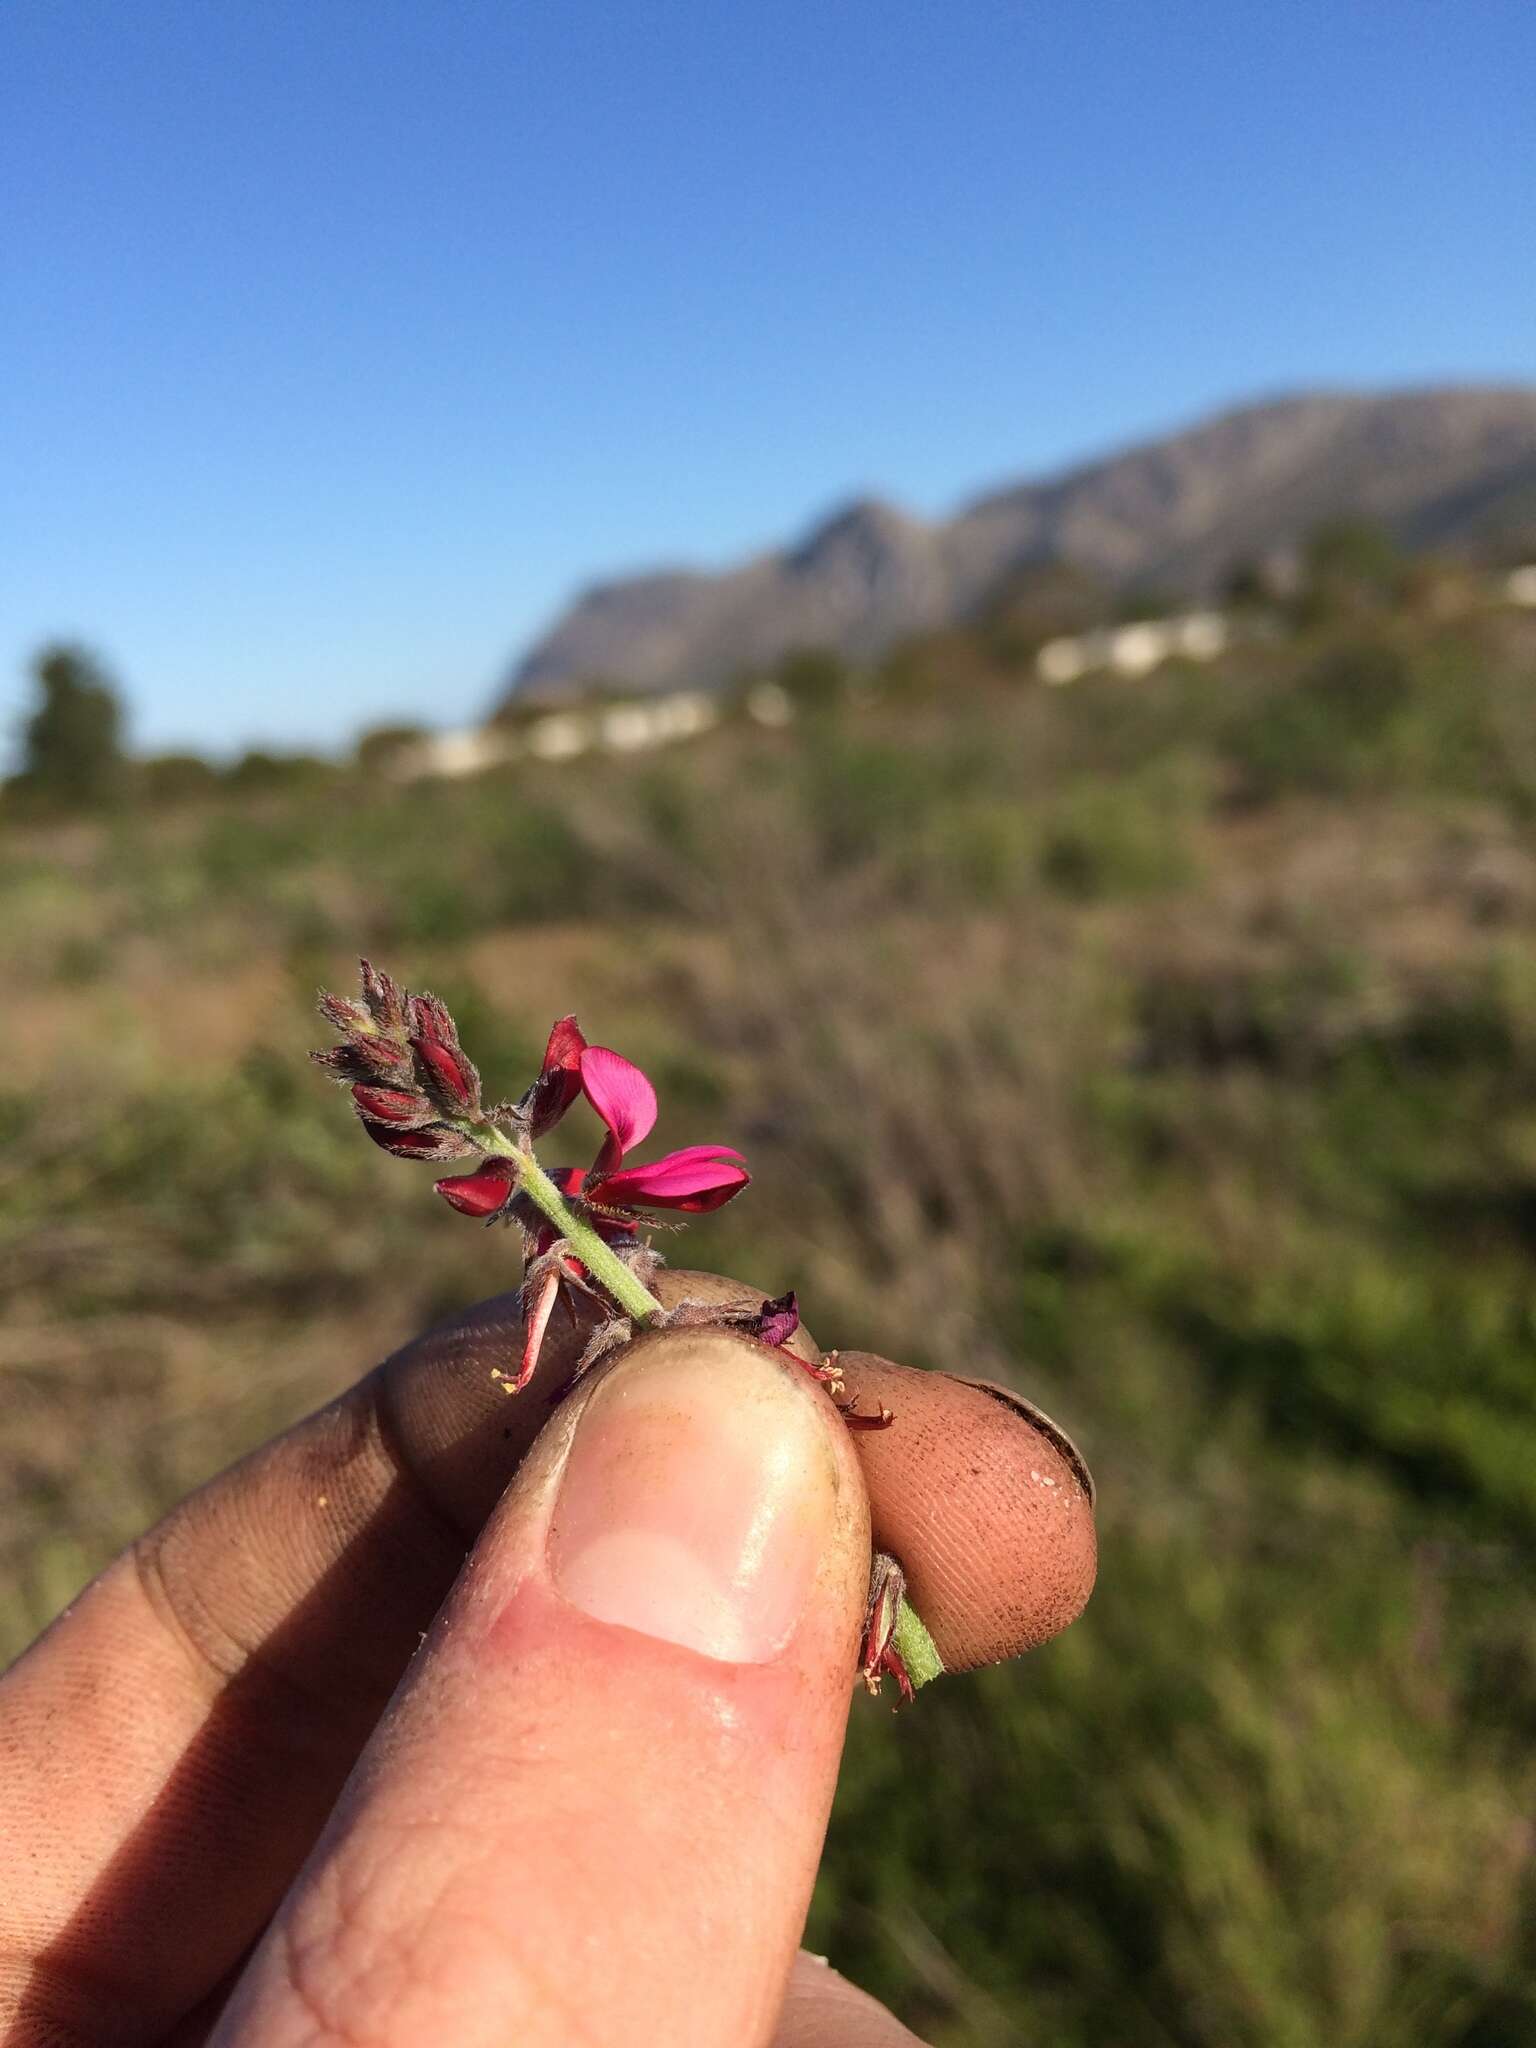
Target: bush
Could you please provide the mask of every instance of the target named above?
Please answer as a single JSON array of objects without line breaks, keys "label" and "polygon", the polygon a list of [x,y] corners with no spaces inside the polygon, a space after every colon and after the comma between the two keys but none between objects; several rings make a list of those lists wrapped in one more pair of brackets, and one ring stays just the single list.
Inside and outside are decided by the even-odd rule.
[{"label": "bush", "polygon": [[1252,793],[1268,799],[1288,789],[1339,793],[1372,785],[1390,773],[1390,746],[1396,729],[1415,702],[1416,682],[1408,657],[1391,643],[1368,640],[1328,649],[1294,685],[1272,689],[1232,731],[1227,744]]},{"label": "bush", "polygon": [[1083,784],[1046,808],[1039,839],[1038,868],[1041,877],[1054,891],[1081,900],[1153,892],[1186,886],[1197,872],[1188,825],[1176,801],[1139,790]]},{"label": "bush", "polygon": [[137,775],[138,790],[144,801],[153,806],[170,805],[206,798],[217,790],[220,778],[213,766],[200,756],[184,753],[173,753],[149,758],[139,763]]}]

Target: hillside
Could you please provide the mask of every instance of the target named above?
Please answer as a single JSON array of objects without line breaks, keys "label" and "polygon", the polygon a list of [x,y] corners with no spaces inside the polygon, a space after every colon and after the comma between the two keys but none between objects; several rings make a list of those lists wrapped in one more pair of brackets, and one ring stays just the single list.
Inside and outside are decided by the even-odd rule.
[{"label": "hillside", "polygon": [[905,635],[962,620],[1008,575],[1032,563],[1067,560],[1119,588],[1155,583],[1195,594],[1210,588],[1236,560],[1284,552],[1323,520],[1356,513],[1382,521],[1411,546],[1452,547],[1507,529],[1536,533],[1536,388],[1450,388],[1381,395],[1316,394],[1249,406],[1104,459],[981,497],[946,522],[926,523],[879,501],[855,502],[818,525],[799,542],[716,574],[678,570],[601,582],[585,592],[517,664],[507,690],[544,694],[598,680],[644,689],[715,685],[798,646],[825,646],[857,659],[880,652]]},{"label": "hillside", "polygon": [[[385,1158],[309,1062],[315,986],[345,986],[358,950],[450,1001],[493,1091],[521,1089],[554,1016],[570,1011],[654,1075],[663,1107],[655,1144],[737,1143],[755,1174],[745,1199],[662,1242],[670,1257],[797,1290],[817,1338],[1019,1387],[1078,1439],[1098,1479],[1102,1580],[1082,1622],[1021,1664],[944,1681],[902,1716],[860,1698],[808,1941],[885,1996],[935,2048],[1304,2048],[1518,2048],[1535,2041],[1536,1590],[1536,617],[1507,609],[1446,625],[1403,613],[1235,647],[1215,662],[1052,691],[996,657],[988,633],[931,636],[872,693],[831,695],[780,730],[727,719],[685,753],[520,762],[476,779],[399,787],[358,772],[37,826],[0,822],[0,977],[9,995],[0,1109],[0,1385],[0,1639],[16,1649],[116,1546],[195,1480],[324,1398],[420,1328],[516,1278],[515,1246],[433,1200],[430,1169]],[[568,1158],[591,1154],[573,1111]]]}]

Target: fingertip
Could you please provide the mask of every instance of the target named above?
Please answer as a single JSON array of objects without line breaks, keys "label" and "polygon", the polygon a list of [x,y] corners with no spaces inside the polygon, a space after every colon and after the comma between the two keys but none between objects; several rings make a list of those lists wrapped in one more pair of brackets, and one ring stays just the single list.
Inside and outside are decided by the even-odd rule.
[{"label": "fingertip", "polygon": [[894,1416],[890,1428],[859,1432],[856,1445],[870,1492],[873,1541],[901,1562],[912,1598],[950,1671],[1003,1661],[1049,1641],[1078,1617],[1092,1592],[1098,1559],[1091,1482],[1080,1456],[1062,1432],[1008,1390],[897,1365],[873,1354],[846,1350],[838,1355],[848,1390],[866,1413],[885,1406]]}]

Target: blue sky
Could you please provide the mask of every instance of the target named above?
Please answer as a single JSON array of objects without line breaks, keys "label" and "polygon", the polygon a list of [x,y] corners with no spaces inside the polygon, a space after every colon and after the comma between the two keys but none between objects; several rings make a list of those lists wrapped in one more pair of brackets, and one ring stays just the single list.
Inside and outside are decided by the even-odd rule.
[{"label": "blue sky", "polygon": [[1240,398],[1299,386],[1535,377],[1536,9],[1529,0],[1095,0],[921,0],[713,0],[141,0],[5,0],[0,29],[0,724],[24,705],[29,653],[55,635],[95,646],[126,688],[141,745],[329,744],[385,716],[463,721],[484,707],[511,658],[583,580],[672,559],[715,562],[794,533],[834,501],[867,489],[937,513],[994,481],[1050,467]]}]

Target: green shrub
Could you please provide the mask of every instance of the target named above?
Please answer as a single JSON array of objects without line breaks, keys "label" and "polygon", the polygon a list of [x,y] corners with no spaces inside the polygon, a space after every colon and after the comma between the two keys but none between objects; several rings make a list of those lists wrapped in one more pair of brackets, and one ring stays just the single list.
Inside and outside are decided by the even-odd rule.
[{"label": "green shrub", "polygon": [[1119,786],[1082,784],[1066,793],[1046,808],[1039,833],[1038,870],[1046,884],[1063,895],[1082,900],[1161,891],[1188,885],[1197,870],[1188,823],[1176,801],[1159,800],[1156,793]]}]

